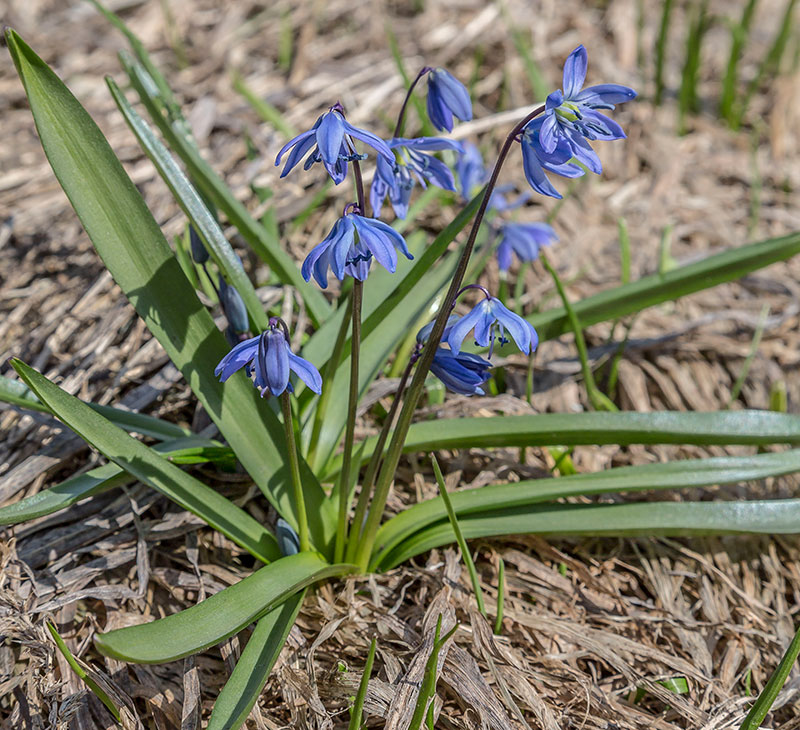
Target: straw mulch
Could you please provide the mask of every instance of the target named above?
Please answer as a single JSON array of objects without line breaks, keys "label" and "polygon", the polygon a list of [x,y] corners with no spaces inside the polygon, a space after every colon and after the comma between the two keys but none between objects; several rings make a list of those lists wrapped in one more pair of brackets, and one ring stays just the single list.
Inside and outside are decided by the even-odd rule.
[{"label": "straw mulch", "polygon": [[[731,246],[800,229],[798,141],[800,74],[784,72],[755,98],[746,130],[732,134],[712,116],[730,41],[722,17],[739,17],[743,3],[710,3],[717,20],[707,37],[699,86],[707,114],[690,120],[688,135],[677,137],[674,93],[679,83],[687,14],[678,2],[666,66],[667,98],[661,109],[651,106],[653,55],[661,5],[624,0],[601,3],[510,1],[234,3],[126,1],[113,4],[154,55],[184,103],[198,143],[238,196],[259,213],[250,185],[274,186],[279,222],[291,220],[319,189],[323,174],[297,172],[279,184],[272,159],[285,140],[231,89],[234,70],[301,130],[338,98],[352,121],[382,131],[399,107],[402,90],[384,29],[389,22],[409,71],[426,64],[446,66],[464,80],[476,74],[476,121],[459,126],[456,134],[495,149],[515,118],[500,111],[527,107],[535,101],[509,28],[522,30],[547,80],[556,88],[563,59],[581,41],[590,50],[589,82],[616,81],[640,88],[645,98],[616,112],[630,139],[600,146],[605,174],[581,182],[554,218],[561,241],[550,253],[575,299],[619,283],[617,219],[624,215],[630,230],[634,278],[657,270],[661,232],[672,225],[671,255],[682,263]],[[366,707],[370,726],[401,728],[407,723],[438,618],[461,625],[443,652],[436,710],[440,728],[736,728],[787,646],[800,602],[800,544],[795,538],[690,540],[548,540],[522,537],[472,543],[490,614],[494,612],[499,557],[507,565],[505,617],[500,637],[478,613],[458,551],[438,551],[384,575],[330,584],[310,594],[247,727],[344,727],[372,635],[380,642]],[[246,635],[180,663],[132,666],[98,656],[91,643],[95,632],[173,613],[248,575],[254,566],[238,548],[145,488],[133,485],[3,533],[0,548],[0,717],[7,728],[106,728],[114,723],[55,650],[43,621],[53,619],[75,655],[127,706],[127,727],[200,729]],[[0,170],[0,374],[11,375],[8,357],[18,356],[84,399],[130,407],[199,428],[209,425],[187,388],[106,272],[57,184],[38,143],[21,85],[7,56],[0,68]],[[793,260],[730,284],[643,312],[618,326],[596,325],[586,334],[597,364],[609,357],[608,339],[632,331],[620,372],[618,404],[628,410],[708,410],[726,407],[760,321],[766,330],[734,408],[767,408],[772,391],[786,387],[791,411],[800,401],[797,262]],[[185,219],[128,131],[101,79],[108,72],[121,79],[115,54],[125,43],[86,3],[8,0],[2,22],[14,27],[63,77],[105,132],[169,238],[184,232]],[[0,505],[16,501],[101,461],[79,439],[49,418],[0,406]],[[532,408],[521,396],[526,362],[511,358],[507,394],[497,399],[450,397],[427,417],[588,409],[570,336],[540,346]],[[546,451],[530,448],[522,465],[517,452],[498,450],[442,455],[451,489],[547,475],[554,462]],[[744,451],[686,447],[578,448],[573,457],[578,470]],[[285,245],[299,259],[325,235],[349,193],[332,188],[325,203],[299,230],[286,230]],[[797,496],[797,478],[786,478],[662,498],[724,499]],[[748,81],[770,43],[784,3],[760,2],[741,74]],[[431,473],[423,463],[405,461],[389,509],[436,494]],[[267,505],[243,477],[199,469],[200,476],[268,520]],[[778,700],[768,726],[797,729],[800,682],[795,672]],[[556,306],[553,289],[540,267],[527,271],[525,293],[529,306]],[[427,209],[417,225],[436,232],[456,209]],[[540,200],[520,212],[520,220],[542,220],[554,202]],[[264,300],[290,302],[291,292],[264,286]],[[292,38],[291,65],[280,66],[281,39]],[[516,156],[503,175],[524,186]],[[375,432],[368,413],[359,424],[359,434]],[[491,262],[484,281],[496,287],[498,271]]]}]

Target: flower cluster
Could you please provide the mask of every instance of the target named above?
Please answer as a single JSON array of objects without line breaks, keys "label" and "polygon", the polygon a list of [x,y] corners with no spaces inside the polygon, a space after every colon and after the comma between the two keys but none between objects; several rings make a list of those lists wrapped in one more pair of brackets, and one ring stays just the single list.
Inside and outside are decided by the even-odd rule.
[{"label": "flower cluster", "polygon": [[[285,160],[281,178],[302,162],[305,170],[320,162],[336,185],[344,181],[352,164],[359,202],[349,203],[324,240],[313,247],[300,268],[306,282],[313,277],[319,286],[327,289],[329,272],[342,282],[347,276],[361,283],[368,277],[373,259],[393,274],[398,267],[398,252],[408,259],[413,259],[401,234],[379,218],[387,198],[397,218],[406,218],[413,187],[431,184],[456,193],[468,200],[490,179],[477,146],[439,137],[403,137],[404,112],[416,82],[427,76],[427,113],[432,124],[440,131],[452,132],[455,119],[472,120],[472,107],[468,89],[445,69],[424,67],[411,84],[392,138],[385,140],[348,122],[342,105],[336,102],[307,130],[290,140],[277,154],[275,165]],[[613,110],[615,105],[636,97],[634,90],[614,83],[583,88],[589,60],[585,48],[581,45],[570,54],[563,69],[563,88],[549,94],[543,108],[515,128],[515,140],[520,143],[524,174],[534,193],[561,198],[546,173],[575,178],[589,171],[599,174],[603,168],[590,142],[624,138],[623,129],[600,110]],[[524,354],[535,351],[539,338],[531,325],[478,285],[466,286],[483,290],[485,296],[467,315],[452,316],[432,359],[431,370],[451,390],[465,395],[482,394],[492,363],[481,357],[460,350],[470,331],[476,344],[492,353],[496,340],[503,344],[509,335]],[[323,385],[315,367],[290,351],[286,325],[273,317],[266,332],[236,344],[214,371],[223,381],[243,367],[263,394],[291,392],[290,371],[294,372],[317,394]],[[501,276],[508,274],[514,256],[524,262],[538,258],[541,247],[558,240],[554,230],[546,223],[511,222],[500,219],[492,222]],[[220,280],[220,298],[229,323],[231,341],[245,337],[250,322],[237,291]],[[513,186],[495,186],[493,178],[487,207],[503,214],[523,205],[530,198],[530,191],[512,199],[507,196]],[[367,217],[360,164],[369,157],[358,150],[357,143],[365,144],[376,153],[374,174],[369,192],[372,217]],[[204,262],[208,255],[196,234],[192,238],[193,257]],[[426,345],[433,323],[420,330],[415,358]],[[438,154],[455,155],[455,173]]]}]

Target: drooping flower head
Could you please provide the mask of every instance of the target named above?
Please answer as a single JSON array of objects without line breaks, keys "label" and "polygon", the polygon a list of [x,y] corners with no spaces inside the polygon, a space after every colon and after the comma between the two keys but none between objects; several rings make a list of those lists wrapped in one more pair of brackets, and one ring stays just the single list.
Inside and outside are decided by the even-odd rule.
[{"label": "drooping flower head", "polygon": [[274,165],[279,165],[284,154],[291,149],[280,177],[286,176],[311,149],[303,167],[308,170],[315,162],[322,162],[335,184],[342,182],[347,174],[347,162],[364,157],[356,153],[352,138],[358,139],[370,146],[390,163],[394,160],[394,156],[385,142],[375,135],[352,125],[345,119],[341,105],[336,104],[318,118],[313,127],[290,140],[279,152]]},{"label": "drooping flower head", "polygon": [[594,172],[600,173],[601,168],[599,159],[585,140],[612,140],[626,137],[618,123],[596,110],[601,109],[614,110],[614,105],[636,98],[636,92],[631,88],[616,84],[602,84],[582,89],[588,67],[588,54],[581,44],[567,58],[563,72],[563,89],[556,90],[548,96],[540,134],[540,143],[545,153],[549,155],[555,151],[560,139],[566,139],[573,151],[574,156]]},{"label": "drooping flower head", "polygon": [[453,353],[458,353],[464,340],[469,332],[473,330],[475,342],[482,347],[489,347],[489,357],[491,357],[495,338],[498,330],[500,345],[509,341],[505,336],[506,329],[523,353],[528,354],[535,350],[538,344],[538,336],[534,328],[526,320],[507,309],[500,300],[491,296],[484,288],[471,285],[465,288],[478,288],[484,292],[485,298],[468,313],[449,326],[447,336],[447,341]]},{"label": "drooping flower head", "polygon": [[438,347],[430,367],[431,372],[451,391],[464,395],[484,395],[485,391],[481,387],[490,377],[489,370],[492,366],[490,362],[476,355],[467,353],[454,353],[446,348]]},{"label": "drooping flower head", "polygon": [[397,268],[397,249],[409,259],[413,259],[402,236],[388,225],[374,218],[370,218],[354,213],[345,213],[334,225],[327,237],[310,252],[303,263],[301,272],[305,280],[309,281],[312,275],[322,288],[327,288],[329,268],[338,279],[342,280],[346,274],[362,281],[366,279],[373,257],[385,268],[393,274]]},{"label": "drooping flower head", "polygon": [[574,156],[567,139],[559,140],[554,150],[548,154],[544,152],[540,142],[540,130],[544,120],[541,116],[530,121],[523,130],[520,141],[523,159],[523,168],[526,179],[533,189],[540,194],[559,199],[563,198],[545,175],[545,170],[567,178],[581,177],[585,171],[578,165],[569,161]]},{"label": "drooping flower head", "polygon": [[464,85],[443,68],[436,68],[429,71],[428,78],[427,111],[429,119],[438,130],[451,132],[453,128],[453,115],[462,121],[468,121],[472,119],[472,107],[469,93]]},{"label": "drooping flower head", "polygon": [[306,385],[315,393],[321,393],[322,381],[321,376],[313,364],[291,352],[288,340],[288,331],[284,322],[277,318],[270,318],[268,329],[256,336],[239,343],[220,361],[213,373],[224,383],[235,371],[245,368],[248,377],[253,376],[254,385],[260,389],[262,398],[267,393],[277,396],[281,395],[284,391],[293,392],[293,387],[290,381],[290,371],[295,372]]},{"label": "drooping flower head", "polygon": [[423,137],[414,139],[394,138],[387,145],[395,151],[395,160],[391,164],[382,157],[378,157],[376,171],[370,190],[370,200],[374,216],[378,216],[387,195],[398,218],[406,218],[411,192],[417,179],[422,187],[426,187],[426,181],[446,190],[455,191],[455,182],[453,174],[445,163],[426,152],[445,150],[453,150],[460,154],[463,150],[462,145],[457,141],[434,137]]},{"label": "drooping flower head", "polygon": [[499,269],[504,272],[508,271],[512,262],[512,251],[522,261],[532,261],[538,258],[540,248],[558,240],[558,236],[550,225],[543,223],[504,223],[500,230],[500,238],[497,251]]}]

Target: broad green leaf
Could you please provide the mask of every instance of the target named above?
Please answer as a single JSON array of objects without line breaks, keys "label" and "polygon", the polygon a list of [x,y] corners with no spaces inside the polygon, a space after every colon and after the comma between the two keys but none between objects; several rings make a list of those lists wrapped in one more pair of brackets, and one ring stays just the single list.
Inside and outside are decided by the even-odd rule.
[{"label": "broad green leaf", "polygon": [[[694,263],[678,267],[662,274],[654,274],[573,303],[576,314],[584,327],[638,312],[646,308],[724,283],[738,279],[754,271],[790,258],[800,252],[800,233],[793,233],[785,236],[750,244],[716,254]],[[527,319],[535,326],[541,341],[552,339],[571,330],[566,312],[562,307],[531,315]]]},{"label": "broad green leaf", "polygon": [[[174,439],[193,436],[191,430],[181,427],[176,424],[150,416],[109,406],[88,403],[88,405],[116,425],[128,431],[159,439]],[[48,409],[32,394],[28,387],[19,381],[0,375],[0,400],[20,407],[45,413],[49,413]]]},{"label": "broad green leaf", "polygon": [[112,79],[107,77],[107,84],[118,107],[145,152],[170,189],[176,200],[201,236],[229,285],[233,286],[243,298],[254,330],[259,331],[267,330],[269,319],[239,259],[214,218],[200,196],[177,165],[167,149],[155,135],[149,126],[135,111]]},{"label": "broad green leaf", "polygon": [[163,494],[180,506],[198,516],[263,562],[269,562],[281,556],[276,541],[272,534],[241,508],[120,429],[77,399],[19,360],[13,360],[12,364],[19,375],[60,420],[87,442],[134,477]]},{"label": "broad green leaf", "polygon": [[[464,536],[471,539],[515,534],[532,534],[563,537],[568,536],[683,536],[749,534],[795,534],[800,531],[800,499],[714,502],[648,502],[607,505],[561,504],[534,505],[465,516],[458,520]],[[449,522],[443,521],[416,532],[384,557],[380,565],[381,570],[387,570],[431,549],[454,542],[455,538]]]},{"label": "broad green leaf", "polygon": [[[134,481],[134,477],[115,464],[109,463],[72,477],[62,482],[0,509],[0,525],[12,525],[57,512],[68,507],[85,498]],[[163,442],[150,448],[176,464],[176,458],[188,451],[192,453],[198,448],[209,447],[214,448],[217,442],[196,438],[188,438]]]},{"label": "broad green leaf", "polygon": [[183,122],[173,120],[168,102],[163,99],[152,79],[143,66],[134,62],[125,54],[120,54],[123,66],[133,86],[153,121],[159,129],[171,150],[177,154],[183,162],[191,179],[198,188],[227,218],[239,231],[257,253],[272,269],[282,282],[293,285],[302,297],[313,322],[318,326],[331,314],[331,308],[321,292],[302,278],[299,265],[281,248],[278,240],[270,236],[267,230],[252,217],[245,206],[235,197],[225,183],[202,157],[198,149],[185,133]]},{"label": "broad green leaf", "polygon": [[[462,526],[464,517],[477,513],[486,513],[507,509],[523,509],[530,505],[550,500],[575,496],[648,490],[676,489],[742,482],[790,473],[800,470],[800,449],[745,457],[720,457],[621,467],[597,473],[581,474],[550,479],[539,479],[450,493],[450,500]],[[373,562],[385,563],[384,556],[394,547],[408,540],[417,532],[437,522],[448,519],[444,501],[439,497],[415,505],[387,521],[378,531],[376,542],[380,552]]]},{"label": "broad green leaf", "polygon": [[125,661],[140,663],[159,663],[172,661],[203,650],[239,632],[249,624],[265,615],[284,601],[307,586],[327,578],[339,576],[354,570],[354,565],[330,565],[320,556],[314,553],[306,552],[283,558],[260,569],[248,577],[179,613],[145,624],[111,631],[96,636],[96,645],[103,654]]},{"label": "broad green leaf", "polygon": [[[191,287],[147,207],[94,122],[60,80],[15,32],[6,32],[8,46],[26,90],[42,144],[57,177],[107,268],[177,367],[254,480],[283,517],[296,526],[288,475],[281,454],[285,452],[283,430],[277,418],[243,375],[236,374],[222,386],[213,375],[214,368],[229,349],[221,333]],[[311,533],[316,547],[324,550],[331,543],[336,516],[313,473],[301,463]]]},{"label": "broad green leaf", "polygon": [[303,601],[306,591],[301,591],[259,619],[232,673],[217,698],[206,730],[237,730],[242,726],[261,693],[269,675],[286,641]]},{"label": "broad green leaf", "polygon": [[[800,417],[768,411],[745,410],[716,412],[656,412],[644,413],[628,412],[610,413],[590,412],[570,414],[545,414],[480,418],[460,418],[419,422],[410,426],[403,453],[427,452],[444,449],[593,445],[670,444],[714,445],[741,445],[800,444]],[[367,439],[361,461],[369,461],[378,437]],[[339,456],[324,478],[329,479],[337,473],[341,463]]]}]

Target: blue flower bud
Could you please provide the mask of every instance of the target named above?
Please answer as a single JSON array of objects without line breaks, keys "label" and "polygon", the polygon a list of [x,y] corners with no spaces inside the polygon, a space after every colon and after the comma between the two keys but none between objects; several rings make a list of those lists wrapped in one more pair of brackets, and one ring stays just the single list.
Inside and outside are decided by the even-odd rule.
[{"label": "blue flower bud", "polygon": [[246,306],[241,296],[236,288],[227,284],[221,274],[219,277],[219,289],[221,306],[231,328],[238,334],[247,332],[249,329],[249,321]]},{"label": "blue flower bud", "polygon": [[282,518],[278,518],[276,522],[275,534],[281,554],[285,557],[299,553],[300,546],[299,537],[295,530]]},{"label": "blue flower bud", "polygon": [[199,264],[207,263],[210,255],[194,226],[190,225],[189,229],[191,253],[194,261]]},{"label": "blue flower bud", "polygon": [[451,132],[453,128],[453,115],[462,121],[468,121],[472,119],[472,107],[469,93],[464,85],[443,68],[437,68],[430,71],[428,78],[427,110],[430,120],[438,130]]}]

